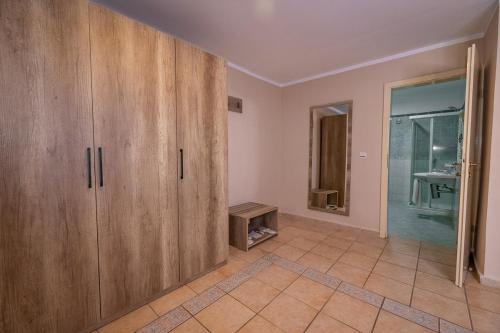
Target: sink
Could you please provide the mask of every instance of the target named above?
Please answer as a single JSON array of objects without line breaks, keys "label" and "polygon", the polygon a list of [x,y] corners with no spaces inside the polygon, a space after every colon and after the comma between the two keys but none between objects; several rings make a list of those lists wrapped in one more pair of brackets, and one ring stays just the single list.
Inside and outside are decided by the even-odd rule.
[{"label": "sink", "polygon": [[432,180],[439,179],[456,179],[461,177],[454,174],[451,174],[443,172],[426,172],[424,173],[414,173],[414,176],[419,178],[434,179]]}]

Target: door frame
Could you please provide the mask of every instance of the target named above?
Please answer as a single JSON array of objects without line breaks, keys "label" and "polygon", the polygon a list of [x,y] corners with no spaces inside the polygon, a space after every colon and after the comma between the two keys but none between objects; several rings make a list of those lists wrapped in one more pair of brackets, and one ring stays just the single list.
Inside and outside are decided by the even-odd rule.
[{"label": "door frame", "polygon": [[379,229],[380,237],[383,238],[387,238],[388,220],[388,177],[389,155],[390,149],[389,145],[390,141],[390,117],[392,105],[392,90],[398,88],[416,86],[443,81],[447,81],[452,79],[466,76],[467,72],[467,68],[465,67],[449,71],[431,74],[408,79],[385,83],[384,85],[383,122],[382,147],[381,158],[381,172],[380,201]]}]

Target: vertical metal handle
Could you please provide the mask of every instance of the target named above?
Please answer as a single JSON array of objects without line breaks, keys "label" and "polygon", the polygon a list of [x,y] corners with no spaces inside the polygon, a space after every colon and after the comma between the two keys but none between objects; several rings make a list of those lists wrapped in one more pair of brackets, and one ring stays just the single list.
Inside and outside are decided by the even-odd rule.
[{"label": "vertical metal handle", "polygon": [[102,187],[103,187],[104,182],[103,177],[103,169],[102,152],[102,147],[99,147],[98,150],[99,168],[99,186]]},{"label": "vertical metal handle", "polygon": [[180,179],[182,180],[184,177],[184,170],[183,153],[183,149],[180,149]]},{"label": "vertical metal handle", "polygon": [[87,157],[87,162],[88,180],[88,188],[92,188],[92,170],[91,153],[91,148],[88,147],[86,151]]}]

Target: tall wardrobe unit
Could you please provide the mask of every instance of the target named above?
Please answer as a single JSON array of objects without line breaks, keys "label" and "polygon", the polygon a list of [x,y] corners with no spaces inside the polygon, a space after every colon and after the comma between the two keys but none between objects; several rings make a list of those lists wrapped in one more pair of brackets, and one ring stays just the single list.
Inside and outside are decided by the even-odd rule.
[{"label": "tall wardrobe unit", "polygon": [[227,105],[226,68],[225,61],[135,21],[84,0],[2,0],[0,7],[0,332],[78,332],[92,329],[147,302],[212,269],[226,260],[228,249],[227,208]]}]

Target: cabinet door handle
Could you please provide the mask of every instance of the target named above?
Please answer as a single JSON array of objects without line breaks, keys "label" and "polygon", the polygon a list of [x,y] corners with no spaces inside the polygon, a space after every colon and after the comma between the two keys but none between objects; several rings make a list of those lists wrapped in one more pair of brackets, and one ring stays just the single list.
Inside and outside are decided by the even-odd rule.
[{"label": "cabinet door handle", "polygon": [[98,149],[99,167],[99,186],[102,187],[103,187],[104,183],[103,174],[103,160],[102,147],[99,147]]},{"label": "cabinet door handle", "polygon": [[183,153],[183,149],[180,149],[180,179],[182,180],[184,177],[184,168]]},{"label": "cabinet door handle", "polygon": [[87,157],[87,163],[88,181],[88,188],[92,188],[92,170],[91,153],[91,148],[88,147],[86,151]]}]

